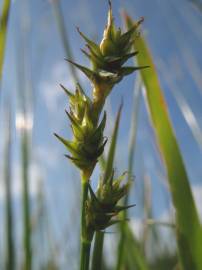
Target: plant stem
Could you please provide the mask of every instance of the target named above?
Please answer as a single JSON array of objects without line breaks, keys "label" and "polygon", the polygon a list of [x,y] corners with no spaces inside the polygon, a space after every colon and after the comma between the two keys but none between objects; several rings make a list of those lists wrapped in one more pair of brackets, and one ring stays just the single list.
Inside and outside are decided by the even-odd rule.
[{"label": "plant stem", "polygon": [[91,270],[101,270],[102,268],[102,259],[103,247],[104,237],[104,233],[100,231],[96,232],[96,233],[94,246],[92,262],[92,266]]},{"label": "plant stem", "polygon": [[82,241],[81,250],[81,259],[80,270],[88,270],[89,268],[90,251],[91,246],[91,242],[86,242]]},{"label": "plant stem", "polygon": [[92,237],[89,237],[89,236],[86,224],[86,203],[88,196],[88,177],[83,173],[82,172],[81,181],[81,206],[81,245],[80,264],[80,270],[88,270],[89,268],[89,264],[90,252]]}]

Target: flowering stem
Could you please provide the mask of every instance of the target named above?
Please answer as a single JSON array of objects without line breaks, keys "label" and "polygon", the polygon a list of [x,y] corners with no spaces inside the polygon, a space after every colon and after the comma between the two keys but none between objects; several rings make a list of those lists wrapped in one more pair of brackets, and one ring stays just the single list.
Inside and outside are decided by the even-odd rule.
[{"label": "flowering stem", "polygon": [[80,263],[80,270],[88,270],[89,268],[89,264],[90,252],[92,237],[90,237],[87,229],[86,222],[86,203],[88,196],[88,177],[83,173],[82,172],[81,181],[82,179],[81,184],[81,244]]}]

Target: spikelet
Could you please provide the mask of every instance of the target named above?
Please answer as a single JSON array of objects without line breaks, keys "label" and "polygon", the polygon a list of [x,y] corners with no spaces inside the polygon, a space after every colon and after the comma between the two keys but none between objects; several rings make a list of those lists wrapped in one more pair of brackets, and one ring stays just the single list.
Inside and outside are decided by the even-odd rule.
[{"label": "spikelet", "polygon": [[112,171],[111,176],[105,184],[102,178],[101,179],[96,194],[95,194],[89,184],[90,197],[87,203],[86,210],[86,217],[89,230],[90,229],[93,231],[103,230],[112,225],[121,221],[115,218],[121,210],[123,211],[135,205],[123,206],[117,206],[118,201],[126,195],[129,191],[131,185],[131,181],[127,182],[128,183],[122,184],[122,183],[127,173],[122,174],[119,178],[113,180],[114,174]]},{"label": "spikelet", "polygon": [[70,112],[66,112],[67,116],[70,121],[73,135],[73,139],[71,141],[67,140],[56,134],[55,135],[66,147],[71,154],[65,156],[68,158],[81,170],[90,177],[91,174],[96,164],[98,158],[102,153],[104,149],[106,142],[103,137],[103,132],[105,127],[106,119],[106,115],[105,111],[101,121],[99,125],[95,121],[92,109],[92,103],[90,99],[86,96],[84,92],[78,84],[74,95],[63,86],[62,87],[68,96],[70,105]]},{"label": "spikelet", "polygon": [[116,29],[112,14],[112,10],[111,3],[109,0],[109,6],[108,21],[105,29],[103,34],[103,38],[100,44],[100,46],[91,40],[86,36],[78,29],[77,29],[79,33],[87,44],[88,52],[82,49],[82,51],[90,60],[92,64],[92,69],[87,68],[71,61],[70,62],[78,68],[89,78],[93,85],[93,106],[96,108],[94,109],[98,117],[107,97],[111,91],[114,85],[121,81],[123,77],[128,75],[132,73],[137,70],[148,67],[149,66],[143,66],[139,67],[133,66],[123,66],[130,58],[135,56],[139,52],[131,52],[132,47],[136,38],[139,34],[138,29],[139,25],[143,22],[143,17],[133,25],[131,29],[124,33],[122,33],[120,28]]}]

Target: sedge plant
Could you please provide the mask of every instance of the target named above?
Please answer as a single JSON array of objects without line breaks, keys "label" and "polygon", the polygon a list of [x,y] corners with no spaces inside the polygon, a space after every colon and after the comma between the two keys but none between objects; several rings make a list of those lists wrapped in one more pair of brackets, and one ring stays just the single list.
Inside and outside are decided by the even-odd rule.
[{"label": "sedge plant", "polygon": [[73,65],[86,75],[91,82],[92,86],[92,97],[87,96],[87,95],[78,83],[74,94],[63,86],[62,87],[69,99],[70,108],[66,113],[71,123],[71,127],[73,136],[72,140],[68,140],[56,134],[55,135],[65,146],[68,151],[67,158],[80,170],[81,176],[81,241],[80,270],[88,270],[89,268],[91,243],[95,232],[100,232],[104,230],[108,227],[118,222],[117,216],[119,212],[125,210],[128,206],[121,207],[117,205],[118,201],[128,193],[130,186],[130,181],[124,184],[125,173],[115,179],[113,169],[108,175],[104,174],[101,178],[96,192],[91,188],[90,179],[99,157],[102,155],[107,141],[104,136],[104,131],[107,119],[106,112],[103,112],[103,107],[107,98],[115,85],[121,81],[126,76],[137,70],[147,67],[145,66],[136,67],[132,66],[123,66],[126,61],[137,54],[137,51],[131,52],[132,47],[136,38],[139,34],[138,27],[143,20],[142,18],[131,27],[127,32],[123,33],[120,28],[116,29],[112,13],[111,1],[109,5],[108,21],[100,44],[97,44],[84,35],[78,28],[77,30],[86,43],[87,50],[82,50],[85,56],[89,58],[92,64],[91,69],[66,59]]}]

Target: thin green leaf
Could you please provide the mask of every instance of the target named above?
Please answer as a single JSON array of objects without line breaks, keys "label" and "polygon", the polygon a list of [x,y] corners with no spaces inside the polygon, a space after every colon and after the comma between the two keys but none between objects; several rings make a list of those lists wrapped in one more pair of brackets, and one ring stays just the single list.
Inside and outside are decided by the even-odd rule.
[{"label": "thin green leaf", "polygon": [[[65,49],[66,55],[69,59],[74,60],[73,54],[69,41],[67,30],[65,24],[63,13],[62,13],[60,1],[56,1],[55,0],[51,1],[53,9],[53,11],[58,28],[59,33],[61,38],[64,49]],[[75,84],[80,82],[79,81],[79,80],[76,69],[73,65],[69,65],[70,72]]]},{"label": "thin green leaf", "polygon": [[121,104],[118,111],[117,115],[113,132],[110,146],[107,159],[105,171],[103,179],[103,182],[106,183],[110,177],[111,174],[113,169],[114,158],[116,147],[116,145],[118,133],[120,119],[122,107],[122,104]]},{"label": "thin green leaf", "polygon": [[[194,201],[185,167],[169,116],[166,104],[155,67],[149,50],[143,38],[139,37],[134,44],[134,49],[140,51],[136,58],[139,65],[148,64],[151,68],[140,71],[143,82],[145,86],[147,101],[152,123],[154,127],[159,148],[166,167],[173,203],[176,210],[177,236],[178,246],[182,265],[185,270],[202,270],[202,233],[201,226]],[[129,16],[125,15],[125,20],[128,27],[130,28],[133,23]]]},{"label": "thin green leaf", "polygon": [[10,107],[9,110],[5,123],[7,123],[5,150],[5,178],[4,176],[5,184],[5,210],[6,228],[5,226],[6,234],[6,265],[5,269],[8,270],[13,270],[15,266],[15,254],[14,249],[15,251],[14,234],[14,218],[12,206],[12,192],[11,165],[12,162],[11,157],[11,150],[12,145],[11,140],[12,142],[11,129],[11,116]]},{"label": "thin green leaf", "polygon": [[147,263],[146,263],[144,255],[142,254],[140,246],[133,233],[128,223],[125,223],[125,228],[124,226],[125,234],[125,243],[124,247],[125,261],[125,269],[133,270],[134,269],[143,270],[147,270],[149,269]]},{"label": "thin green leaf", "polygon": [[22,169],[22,190],[23,188],[22,195],[23,219],[23,230],[24,236],[23,234],[24,254],[25,254],[24,258],[23,269],[27,270],[31,270],[32,268],[32,258],[31,237],[31,233],[32,235],[31,226],[30,200],[29,189],[29,173],[28,171],[30,159],[30,147],[29,136],[28,132],[25,128],[23,131],[22,129],[21,147]]}]

